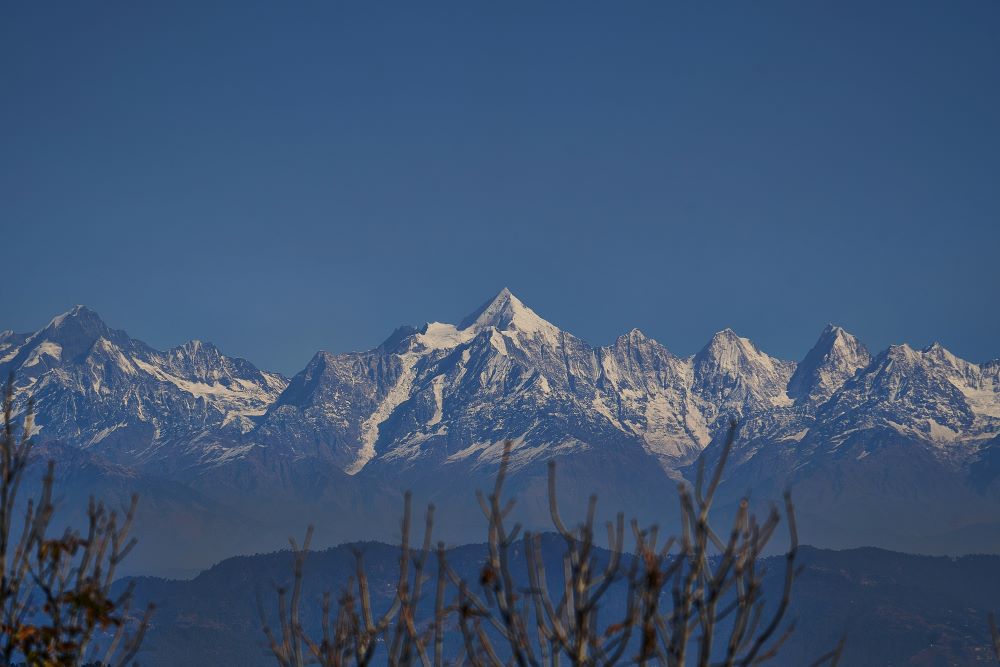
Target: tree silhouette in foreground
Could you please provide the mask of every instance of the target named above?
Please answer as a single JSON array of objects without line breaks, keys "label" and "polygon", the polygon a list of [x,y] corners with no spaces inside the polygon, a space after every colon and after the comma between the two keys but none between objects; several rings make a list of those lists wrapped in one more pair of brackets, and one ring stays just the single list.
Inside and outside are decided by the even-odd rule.
[{"label": "tree silhouette in foreground", "polygon": [[998,662],[1000,664],[1000,629],[998,629],[995,616],[992,612],[989,616],[989,624],[993,649]]},{"label": "tree silhouette in foreground", "polygon": [[[548,497],[552,526],[564,545],[559,571],[548,572],[543,557],[543,537],[507,523],[515,502],[502,496],[510,466],[512,442],[507,441],[491,494],[476,494],[487,524],[487,555],[476,585],[462,579],[447,563],[443,542],[432,547],[434,506],[428,508],[421,547],[411,546],[411,496],[405,495],[398,577],[392,602],[383,614],[375,618],[362,556],[356,551],[356,572],[334,606],[330,593],[323,596],[322,637],[313,640],[299,622],[304,568],[312,530],[301,546],[292,541],[294,562],[292,590],[278,590],[278,629],[272,628],[262,608],[261,619],[271,652],[282,667],[294,667],[315,662],[326,667],[370,664],[378,650],[380,664],[437,666],[447,663],[491,667],[511,664],[526,667],[567,663],[573,665],[652,664],[672,666],[753,666],[773,659],[794,628],[786,619],[795,578],[798,543],[793,504],[787,492],[783,503],[790,547],[785,557],[780,600],[765,604],[761,559],[783,516],[775,507],[760,521],[742,500],[728,534],[721,536],[710,527],[710,511],[737,429],[731,423],[720,459],[707,482],[702,463],[694,487],[679,485],[680,534],[660,540],[658,527],[643,528],[631,521],[632,551],[626,552],[626,517],[621,513],[606,525],[607,549],[598,548],[595,531],[596,497],[591,496],[584,522],[572,528],[564,522],[557,504],[555,464],[548,467]],[[433,609],[422,622],[417,613],[425,588],[433,590]],[[455,656],[445,656],[445,631],[460,635],[461,648]],[[812,665],[838,665],[844,641]],[[433,575],[427,568],[434,558]]]},{"label": "tree silhouette in foreground", "polygon": [[137,501],[136,496],[122,515],[91,499],[87,510],[88,526],[82,533],[68,528],[59,536],[49,536],[55,512],[53,502],[54,462],[48,463],[37,498],[18,503],[18,494],[32,455],[33,404],[29,399],[19,437],[14,425],[14,377],[10,377],[3,398],[3,431],[0,435],[0,661],[8,665],[20,660],[28,664],[59,667],[79,664],[125,665],[136,655],[148,625],[152,606],[137,619],[130,614],[131,586],[115,598],[110,595],[117,567],[136,544],[129,536]]}]

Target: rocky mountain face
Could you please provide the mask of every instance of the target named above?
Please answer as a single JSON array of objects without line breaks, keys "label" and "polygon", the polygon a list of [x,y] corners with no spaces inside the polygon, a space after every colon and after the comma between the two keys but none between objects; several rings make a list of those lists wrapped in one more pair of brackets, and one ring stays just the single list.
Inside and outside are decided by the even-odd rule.
[{"label": "rocky mountain face", "polygon": [[871,360],[870,352],[858,339],[838,326],[828,325],[822,333],[817,343],[797,366],[788,383],[787,390],[789,397],[802,403],[817,405],[824,403],[852,377],[859,370],[868,366]]},{"label": "rocky mountain face", "polygon": [[[816,530],[806,531],[813,543],[831,546],[873,545],[943,552],[1000,549],[1000,361],[979,365],[959,359],[937,344],[919,352],[901,344],[872,357],[862,343],[840,327],[828,326],[801,363],[775,359],[729,329],[718,333],[693,357],[679,357],[636,329],[603,348],[593,346],[547,322],[505,289],[457,325],[437,323],[401,328],[372,351],[341,354],[320,352],[290,381],[197,341],[161,352],[106,326],[94,312],[78,306],[33,334],[0,333],[0,373],[15,373],[20,406],[32,394],[38,403],[38,442],[79,449],[137,475],[189,487],[203,517],[210,502],[255,522],[256,540],[263,543],[294,525],[338,519],[328,538],[392,537],[402,488],[413,489],[419,501],[433,500],[456,527],[449,539],[469,540],[478,510],[472,492],[489,484],[506,440],[514,441],[511,488],[518,492],[523,521],[545,523],[546,462],[558,460],[561,495],[574,508],[594,490],[608,507],[624,507],[644,519],[669,521],[676,506],[675,483],[694,476],[698,459],[714,462],[730,419],[739,420],[739,434],[727,472],[724,501],[733,504],[749,490],[763,502],[791,485]],[[215,555],[231,555],[221,543]]]},{"label": "rocky mountain face", "polygon": [[178,466],[211,463],[225,458],[253,427],[252,417],[262,415],[287,385],[287,379],[278,374],[262,372],[245,360],[225,357],[213,345],[194,341],[161,353],[120,331],[108,328],[95,312],[79,305],[31,335],[5,336],[0,359],[0,374],[14,374],[19,397],[33,396],[37,404],[38,439],[70,444],[128,465]]}]

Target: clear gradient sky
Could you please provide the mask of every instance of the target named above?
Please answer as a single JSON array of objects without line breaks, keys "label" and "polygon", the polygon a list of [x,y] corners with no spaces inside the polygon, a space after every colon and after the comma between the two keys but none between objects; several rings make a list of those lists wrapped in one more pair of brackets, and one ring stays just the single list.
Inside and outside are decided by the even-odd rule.
[{"label": "clear gradient sky", "polygon": [[7,277],[0,329],[33,330],[76,303],[87,303],[113,325],[160,348],[198,337],[267,368],[296,373],[317,349],[341,351],[374,347],[399,324],[458,320],[505,285],[542,316],[598,345],[636,326],[681,355],[696,352],[716,330],[729,326],[775,356],[801,358],[828,321],[844,325],[876,350],[894,342],[941,343],[976,362],[1000,355],[1000,2],[916,2],[616,3],[464,2],[240,2],[7,2],[0,8],[0,240]]}]

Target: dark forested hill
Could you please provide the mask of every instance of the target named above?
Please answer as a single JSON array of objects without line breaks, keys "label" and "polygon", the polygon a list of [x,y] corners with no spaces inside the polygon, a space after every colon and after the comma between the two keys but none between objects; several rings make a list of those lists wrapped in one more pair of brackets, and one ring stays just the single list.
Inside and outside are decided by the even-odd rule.
[{"label": "dark forested hill", "polygon": [[[773,665],[805,666],[847,634],[843,665],[858,666],[992,664],[987,623],[988,610],[1000,607],[1000,556],[934,557],[916,556],[875,549],[832,551],[806,547],[801,550],[802,571],[795,585],[791,615],[797,628]],[[139,661],[151,667],[174,665],[272,665],[264,646],[258,615],[258,601],[272,617],[275,611],[275,585],[287,584],[291,577],[291,554],[283,552],[227,559],[188,582],[145,578],[136,580],[139,602],[155,601],[159,609]],[[343,546],[309,555],[306,568],[305,625],[315,629],[319,613],[319,597],[324,590],[339,591],[354,568],[350,547]],[[360,544],[365,554],[376,608],[388,604],[397,562],[397,549],[381,543]],[[451,549],[448,562],[470,582],[477,582],[484,547],[473,545]],[[767,582],[769,600],[777,599],[782,573],[782,562],[771,558]],[[557,555],[561,544],[553,538],[545,544],[547,555]]]}]

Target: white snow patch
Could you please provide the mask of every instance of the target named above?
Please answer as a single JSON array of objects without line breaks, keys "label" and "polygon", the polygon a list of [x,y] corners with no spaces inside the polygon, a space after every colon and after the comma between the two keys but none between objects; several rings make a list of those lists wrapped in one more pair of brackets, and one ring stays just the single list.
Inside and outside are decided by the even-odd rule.
[{"label": "white snow patch", "polygon": [[357,474],[376,454],[375,445],[378,439],[380,424],[384,422],[398,406],[409,398],[415,375],[414,369],[419,357],[416,353],[409,352],[399,356],[402,366],[402,370],[396,384],[391,388],[372,414],[363,423],[361,429],[361,447],[354,462],[345,471],[351,475]]},{"label": "white snow patch", "polygon": [[491,345],[503,356],[508,356],[508,352],[504,336],[495,330],[491,331],[490,341]]},{"label": "white snow patch", "polygon": [[959,433],[946,426],[939,423],[932,419],[928,419],[928,431],[932,440],[939,442],[953,442],[958,439]]},{"label": "white snow patch", "polygon": [[778,361],[758,349],[748,338],[740,337],[729,328],[714,335],[711,345],[720,368],[734,374],[739,372],[744,359],[759,368],[769,371],[774,374],[778,374]]},{"label": "white snow patch", "polygon": [[253,449],[257,445],[249,444],[224,449],[222,453],[210,462],[217,465],[241,458],[247,453]]},{"label": "white snow patch", "polygon": [[443,374],[435,377],[432,382],[432,389],[435,402],[435,412],[431,419],[427,422],[427,426],[433,426],[441,422],[443,415],[443,386],[445,378]]},{"label": "white snow patch", "polygon": [[611,412],[605,404],[600,396],[595,396],[591,403],[594,410],[606,418],[610,422],[619,429],[624,431],[627,430],[615,416]]},{"label": "white snow patch", "polygon": [[515,439],[515,445],[511,455],[511,468],[516,470],[526,465],[535,459],[545,454],[555,455],[561,453],[586,450],[590,447],[581,441],[571,437],[556,443],[541,442],[531,445],[524,445],[524,435],[519,442]]},{"label": "white snow patch", "polygon": [[601,367],[606,378],[613,388],[617,389],[620,381],[620,373],[615,358],[610,354],[603,354],[601,360]]},{"label": "white snow patch", "polygon": [[22,366],[22,368],[31,367],[37,365],[41,360],[42,355],[50,356],[58,361],[61,360],[61,356],[62,350],[61,346],[56,343],[49,341],[43,341],[33,350],[31,354]]},{"label": "white snow patch", "polygon": [[92,436],[85,446],[92,446],[106,439],[110,434],[119,429],[127,426],[126,422],[122,422],[100,430]]},{"label": "white snow patch", "polygon": [[422,445],[433,438],[447,436],[448,430],[445,425],[440,425],[437,430],[433,431],[414,433],[410,433],[398,442],[393,449],[387,451],[384,455],[385,460],[411,460],[416,458],[420,454]]},{"label": "white snow patch", "polygon": [[783,392],[778,395],[771,398],[772,405],[776,407],[785,407],[790,406],[794,404],[794,400],[788,396],[787,392]]},{"label": "white snow patch", "polygon": [[273,399],[272,394],[253,382],[238,378],[235,379],[233,387],[228,387],[222,384],[209,384],[201,382],[193,382],[185,380],[141,359],[136,358],[131,361],[140,369],[160,381],[172,384],[195,397],[203,399],[214,404],[219,403],[235,408],[246,406],[249,401],[255,406],[250,408],[237,411],[241,414],[252,415],[261,415],[260,404],[269,404]]},{"label": "white snow patch", "polygon": [[417,341],[429,349],[450,349],[470,341],[476,333],[471,327],[461,331],[451,324],[433,322],[427,324],[425,333],[416,334]]},{"label": "white snow patch", "polygon": [[[459,329],[455,325],[437,322],[427,323],[424,332],[415,335],[415,340],[425,347],[434,350],[451,349],[469,342],[478,334],[491,329],[495,332],[502,326],[505,334],[512,339],[524,336],[539,338],[553,347],[558,345],[560,330],[550,323],[541,318],[505,288],[483,311],[476,320],[463,329]],[[491,338],[493,345],[505,355],[506,346],[501,347],[501,339]]]},{"label": "white snow patch", "polygon": [[969,406],[977,415],[1000,418],[1000,395],[995,391],[988,389],[978,389],[956,382],[952,379],[952,383],[963,393]]},{"label": "white snow patch", "polygon": [[105,338],[101,337],[94,346],[98,348],[114,359],[120,369],[127,375],[136,375],[138,372],[135,365],[126,357],[118,347]]},{"label": "white snow patch", "polygon": [[476,455],[476,465],[500,462],[506,440],[512,440],[511,467],[515,470],[546,454],[552,454],[583,450],[588,448],[587,444],[573,438],[568,438],[558,442],[540,442],[526,443],[533,427],[538,424],[537,420],[534,425],[524,433],[514,438],[507,438],[493,442],[475,443],[449,456],[447,462],[452,463],[464,460]]},{"label": "white snow patch", "polygon": [[[21,347],[13,347],[12,350],[2,357],[0,357],[0,363],[5,363],[10,361],[15,358],[20,351]],[[4,350],[12,346],[7,345],[0,349],[0,351]]]},{"label": "white snow patch", "polygon": [[703,449],[710,444],[712,437],[707,425],[706,421],[703,415],[696,405],[689,401],[687,405],[687,410],[684,416],[684,423],[689,432]]},{"label": "white snow patch", "polygon": [[646,450],[666,461],[675,460],[691,449],[693,444],[696,448],[700,443],[694,442],[678,415],[668,396],[661,393],[654,393],[648,397],[644,407],[644,424],[629,424],[634,432],[641,434]]},{"label": "white snow patch", "polygon": [[66,318],[79,312],[84,307],[81,305],[76,305],[71,309],[53,318],[45,328],[45,329],[54,328],[59,328]]},{"label": "white snow patch", "polygon": [[560,333],[558,328],[540,317],[512,294],[508,289],[504,288],[497,296],[483,311],[469,328],[478,332],[504,321],[512,328],[524,334],[539,335],[557,342]]},{"label": "white snow patch", "polygon": [[467,447],[452,454],[447,458],[447,462],[454,462],[462,460],[483,451],[495,443],[473,443]]}]

